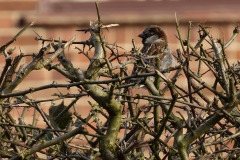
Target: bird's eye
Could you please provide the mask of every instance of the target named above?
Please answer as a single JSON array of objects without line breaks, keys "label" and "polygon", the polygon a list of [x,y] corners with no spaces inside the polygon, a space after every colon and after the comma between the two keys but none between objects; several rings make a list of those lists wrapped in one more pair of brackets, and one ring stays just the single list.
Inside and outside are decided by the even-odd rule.
[{"label": "bird's eye", "polygon": [[152,32],[149,33],[150,37],[151,36],[155,34]]}]

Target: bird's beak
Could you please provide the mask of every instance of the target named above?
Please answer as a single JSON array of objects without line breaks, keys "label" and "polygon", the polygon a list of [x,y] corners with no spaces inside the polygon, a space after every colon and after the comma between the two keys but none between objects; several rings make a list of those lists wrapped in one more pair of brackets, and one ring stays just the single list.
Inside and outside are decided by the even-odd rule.
[{"label": "bird's beak", "polygon": [[143,38],[145,38],[145,35],[141,33],[141,34],[138,35],[138,37]]}]

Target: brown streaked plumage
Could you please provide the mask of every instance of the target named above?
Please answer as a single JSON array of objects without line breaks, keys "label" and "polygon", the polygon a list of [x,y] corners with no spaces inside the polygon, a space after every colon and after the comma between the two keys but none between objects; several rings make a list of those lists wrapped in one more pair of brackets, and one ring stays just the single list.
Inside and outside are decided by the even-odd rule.
[{"label": "brown streaked plumage", "polygon": [[[161,63],[160,69],[166,69],[175,66],[175,61],[170,49],[168,48],[168,44],[167,37],[165,33],[159,26],[155,25],[149,25],[141,34],[137,35],[141,38],[142,38],[142,42],[143,46],[141,50],[142,54],[142,56],[157,56],[158,59],[160,59]],[[154,69],[153,65],[156,66],[155,63],[155,58],[151,59],[147,61],[152,64],[148,68],[144,67],[140,59],[134,66],[132,74],[137,74],[154,71]],[[168,73],[163,74],[167,77],[168,77],[169,73]],[[151,77],[149,77],[153,80],[155,79]]]}]

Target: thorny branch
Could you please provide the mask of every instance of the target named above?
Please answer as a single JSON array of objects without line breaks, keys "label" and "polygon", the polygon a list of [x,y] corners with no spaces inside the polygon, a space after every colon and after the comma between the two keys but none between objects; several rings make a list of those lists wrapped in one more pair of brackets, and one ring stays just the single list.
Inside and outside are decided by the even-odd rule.
[{"label": "thorny branch", "polygon": [[[220,40],[211,36],[209,28],[203,24],[199,24],[199,33],[192,33],[193,22],[189,22],[188,33],[186,40],[182,38],[179,21],[176,16],[176,28],[181,49],[176,49],[178,64],[174,67],[161,71],[147,60],[157,58],[156,56],[141,56],[134,42],[132,40],[133,49],[129,52],[116,44],[111,45],[104,40],[102,29],[119,26],[115,24],[104,25],[100,16],[100,11],[96,2],[98,19],[90,23],[88,28],[78,30],[91,33],[89,39],[75,42],[75,35],[69,40],[57,40],[50,37],[44,38],[38,35],[37,41],[42,42],[43,46],[37,53],[32,55],[32,59],[30,63],[23,65],[24,52],[13,58],[14,49],[8,49],[15,39],[34,23],[26,25],[11,41],[0,47],[0,56],[5,57],[5,62],[0,79],[0,107],[1,111],[0,118],[0,149],[0,157],[12,159],[39,158],[38,151],[50,159],[94,159],[98,158],[107,159],[178,159],[202,159],[208,157],[218,157],[218,159],[237,159],[240,155],[240,141],[239,137],[240,115],[239,103],[240,93],[237,87],[240,76],[239,61],[234,64],[229,63],[226,49],[239,34],[238,24],[233,30],[233,34],[229,40]],[[17,90],[28,74],[34,70],[44,70],[51,72],[54,70],[63,75],[68,82],[63,84],[55,80],[50,84],[43,84],[36,87],[29,86],[23,90]],[[75,49],[89,59],[89,65],[86,71],[75,67],[69,59],[65,57],[66,48],[71,47],[76,44]],[[146,64],[140,67],[153,66],[154,72],[130,74],[132,65],[136,62],[136,58]],[[79,111],[82,107],[82,102],[87,96],[95,100],[88,103],[90,109],[87,116],[82,115]],[[56,93],[44,99],[39,97],[30,98],[32,93],[47,92],[51,89],[56,89]],[[165,83],[160,85],[149,80],[137,82],[133,80],[150,76],[158,77]],[[27,109],[32,110],[34,114],[31,125],[26,123],[25,117]],[[23,108],[22,113],[16,122],[12,114],[16,109]],[[194,45],[189,37],[193,34],[199,34],[199,40]],[[137,87],[139,83],[143,84],[148,91],[143,94],[137,92],[142,89]],[[166,79],[161,73],[173,72],[171,79]],[[212,75],[212,83],[205,80],[206,72]],[[180,75],[187,84],[186,90],[181,84]],[[41,118],[46,127],[38,124]],[[193,59],[197,65],[193,66],[189,65]],[[43,109],[46,104],[49,109],[49,113]],[[212,97],[205,96],[205,92],[210,92]],[[89,45],[89,50],[85,52],[84,47]],[[65,105],[67,99],[72,99],[70,103]],[[62,93],[59,89],[66,89],[66,93]],[[94,52],[92,58],[87,52]],[[54,63],[54,59],[58,60],[59,64]],[[68,90],[76,88],[73,93]],[[61,104],[55,104],[62,100]],[[121,60],[122,56],[126,60]]]}]

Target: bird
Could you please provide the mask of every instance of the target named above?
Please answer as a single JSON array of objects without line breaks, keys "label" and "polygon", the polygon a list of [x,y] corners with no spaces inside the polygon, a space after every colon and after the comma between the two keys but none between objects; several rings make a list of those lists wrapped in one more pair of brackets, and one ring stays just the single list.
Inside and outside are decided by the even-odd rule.
[{"label": "bird", "polygon": [[[175,60],[171,50],[169,49],[168,44],[167,36],[163,29],[157,25],[151,25],[144,29],[142,33],[138,35],[142,40],[143,47],[142,47],[140,55],[144,57],[145,61],[141,61],[141,58],[136,60],[136,62],[134,65],[133,69],[132,74],[139,74],[143,73],[152,72],[156,69],[156,58],[160,59],[160,68],[157,68],[157,69],[164,70],[175,66]],[[167,79],[170,73],[163,73],[163,74]],[[152,77],[149,77],[151,81],[154,81],[154,77],[150,76]],[[152,56],[157,57],[148,59],[149,56]],[[144,63],[149,63],[145,66]]]}]

